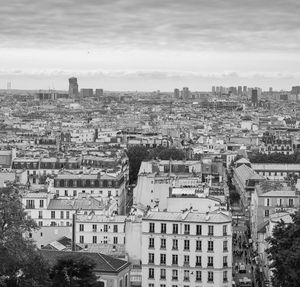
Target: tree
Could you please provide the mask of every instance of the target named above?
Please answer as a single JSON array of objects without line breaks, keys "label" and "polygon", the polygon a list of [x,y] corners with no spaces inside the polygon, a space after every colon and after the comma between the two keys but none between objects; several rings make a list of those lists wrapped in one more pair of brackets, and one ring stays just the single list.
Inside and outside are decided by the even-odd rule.
[{"label": "tree", "polygon": [[0,189],[0,276],[2,279],[0,282],[1,286],[48,286],[48,270],[47,265],[42,258],[33,242],[25,237],[24,234],[32,231],[37,228],[36,223],[32,220],[27,218],[24,210],[22,206],[21,199],[18,190],[11,186],[9,187]]},{"label": "tree", "polygon": [[292,215],[293,222],[288,224],[282,221],[276,225],[273,231],[272,237],[268,238],[267,241],[271,246],[267,249],[271,262],[272,262],[270,268],[272,268],[273,274],[272,280],[273,286],[277,287],[298,287],[300,280],[300,211],[298,211]]},{"label": "tree", "polygon": [[148,151],[146,147],[142,146],[132,146],[128,148],[127,155],[129,159],[129,183],[132,184],[135,182],[136,182],[141,163],[144,159],[146,159],[148,155]]},{"label": "tree", "polygon": [[97,278],[93,271],[96,264],[91,258],[80,254],[69,254],[59,258],[57,262],[52,269],[50,273],[50,277],[52,280],[52,287],[66,287],[68,286],[73,287],[81,287],[98,286]]}]

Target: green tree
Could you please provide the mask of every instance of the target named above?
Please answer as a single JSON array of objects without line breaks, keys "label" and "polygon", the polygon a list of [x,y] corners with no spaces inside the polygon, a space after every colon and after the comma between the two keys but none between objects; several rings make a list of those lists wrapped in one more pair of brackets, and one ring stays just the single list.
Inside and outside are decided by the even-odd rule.
[{"label": "green tree", "polygon": [[93,271],[96,264],[90,257],[85,256],[81,254],[68,254],[70,255],[65,255],[58,259],[57,263],[53,267],[50,273],[50,277],[52,281],[52,287],[81,287],[98,286],[97,278]]},{"label": "green tree", "polygon": [[271,266],[273,273],[273,279],[272,277],[273,286],[277,287],[298,287],[300,280],[300,211],[299,211],[292,215],[293,222],[288,224],[287,224],[282,221],[276,225],[273,231],[272,237],[268,238],[267,241],[270,245],[270,248],[266,250],[270,257],[271,261]]},{"label": "green tree", "polygon": [[48,268],[33,242],[26,238],[24,234],[32,231],[37,228],[36,224],[33,220],[26,218],[26,214],[22,206],[21,199],[18,191],[15,187],[0,188],[0,277],[2,278],[0,281],[1,286],[48,286]]}]

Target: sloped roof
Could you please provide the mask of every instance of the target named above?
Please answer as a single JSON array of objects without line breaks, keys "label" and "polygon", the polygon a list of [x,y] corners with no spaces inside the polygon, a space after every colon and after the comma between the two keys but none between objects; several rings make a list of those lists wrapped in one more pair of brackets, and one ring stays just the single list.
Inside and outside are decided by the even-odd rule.
[{"label": "sloped roof", "polygon": [[235,171],[234,171],[236,175],[245,187],[245,185],[246,181],[250,179],[254,179],[263,180],[264,178],[264,177],[258,174],[251,168],[244,164],[235,169]]},{"label": "sloped roof", "polygon": [[94,269],[95,272],[106,273],[118,273],[127,267],[131,265],[129,262],[103,254],[99,253],[77,252],[60,251],[48,250],[41,250],[41,253],[44,258],[48,261],[51,266],[55,265],[60,258],[64,258],[69,255],[72,255],[80,257],[81,256],[87,257],[93,260],[96,264],[95,268]]},{"label": "sloped roof", "polygon": [[101,210],[105,209],[103,203],[99,201],[92,197],[88,197],[90,198],[78,198],[73,200],[67,199],[51,199],[47,208],[49,210],[75,210],[79,209],[84,210]]}]

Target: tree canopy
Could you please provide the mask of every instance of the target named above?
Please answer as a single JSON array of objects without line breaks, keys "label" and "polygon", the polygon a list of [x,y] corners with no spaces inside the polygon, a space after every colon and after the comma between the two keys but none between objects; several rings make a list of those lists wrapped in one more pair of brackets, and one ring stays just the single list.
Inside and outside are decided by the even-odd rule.
[{"label": "tree canopy", "polygon": [[269,154],[256,153],[248,156],[251,163],[296,163],[300,163],[300,153],[298,152],[293,153],[295,154],[287,155],[279,153],[274,153],[267,155]]},{"label": "tree canopy", "polygon": [[130,171],[130,184],[136,182],[141,163],[142,161],[147,160],[156,159],[167,160],[171,159],[176,160],[182,160],[186,157],[183,150],[172,147],[171,148],[165,147],[147,148],[143,146],[132,146],[128,148],[127,154],[129,159]]},{"label": "tree canopy", "polygon": [[287,224],[282,221],[276,225],[273,231],[273,236],[267,239],[267,241],[270,245],[270,248],[266,250],[269,255],[272,262],[270,268],[272,268],[273,274],[272,283],[273,281],[273,286],[286,287],[298,287],[300,280],[300,211],[299,211],[292,215],[293,222]]},{"label": "tree canopy", "polygon": [[100,286],[100,282],[97,282],[97,278],[93,271],[96,264],[92,259],[86,256],[79,254],[73,255],[75,254],[68,254],[58,259],[57,263],[53,267],[50,273],[50,277],[52,281],[52,287],[79,287]]},{"label": "tree canopy", "polygon": [[32,220],[27,218],[23,208],[18,190],[14,187],[0,188],[0,278],[1,276],[0,286],[48,286],[48,268],[42,257],[39,253],[32,241],[31,241],[23,235],[37,228],[36,223]]}]

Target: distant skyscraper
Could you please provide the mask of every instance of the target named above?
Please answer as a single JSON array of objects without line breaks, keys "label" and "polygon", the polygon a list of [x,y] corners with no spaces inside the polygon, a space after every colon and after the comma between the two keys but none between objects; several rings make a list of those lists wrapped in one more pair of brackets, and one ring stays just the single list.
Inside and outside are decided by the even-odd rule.
[{"label": "distant skyscraper", "polygon": [[89,89],[83,88],[85,89],[81,89],[80,92],[81,98],[84,98],[93,97],[93,89]]},{"label": "distant skyscraper", "polygon": [[72,77],[70,78],[69,79],[69,98],[76,99],[74,98],[78,98],[79,93],[78,92],[78,86],[77,79],[78,78]]},{"label": "distant skyscraper", "polygon": [[216,92],[216,87],[214,86],[212,86],[212,93],[215,94]]},{"label": "distant skyscraper", "polygon": [[181,92],[181,97],[184,99],[188,99],[190,94],[189,88],[187,87],[183,87],[183,90]]},{"label": "distant skyscraper", "polygon": [[293,86],[292,89],[291,93],[295,95],[296,95],[300,94],[300,86]]},{"label": "distant skyscraper", "polygon": [[7,82],[7,90],[11,90],[12,86],[11,82]]},{"label": "distant skyscraper", "polygon": [[258,102],[258,90],[256,89],[252,89],[251,96],[251,100],[253,105],[256,106],[257,106]]},{"label": "distant skyscraper", "polygon": [[273,88],[271,87],[269,87],[269,93],[273,93]]},{"label": "distant skyscraper", "polygon": [[96,89],[95,94],[96,97],[98,98],[102,98],[104,94],[103,89]]},{"label": "distant skyscraper", "polygon": [[247,94],[247,86],[243,86],[243,94]]},{"label": "distant skyscraper", "polygon": [[242,95],[242,86],[238,86],[238,95]]},{"label": "distant skyscraper", "polygon": [[180,93],[179,89],[175,88],[174,91],[174,98],[178,99],[180,97]]}]

